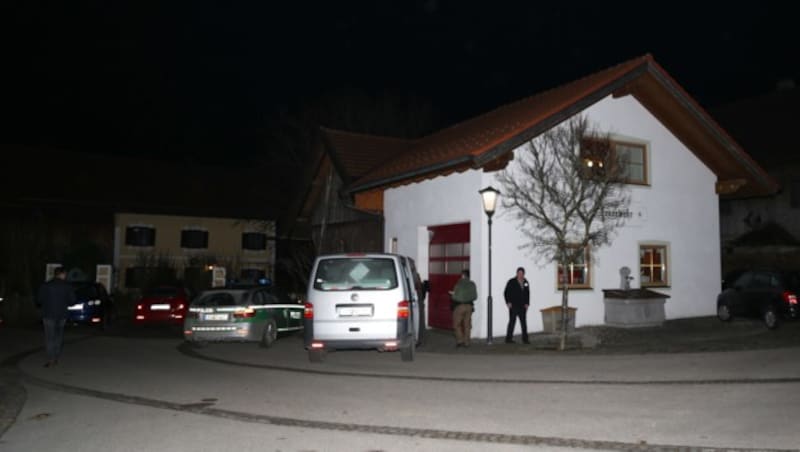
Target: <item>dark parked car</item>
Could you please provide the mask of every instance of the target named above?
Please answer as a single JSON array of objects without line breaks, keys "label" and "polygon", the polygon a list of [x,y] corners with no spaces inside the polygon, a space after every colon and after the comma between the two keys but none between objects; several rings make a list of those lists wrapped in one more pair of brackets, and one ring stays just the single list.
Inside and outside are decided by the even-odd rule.
[{"label": "dark parked car", "polygon": [[732,287],[734,282],[747,270],[743,269],[737,269],[728,272],[723,275],[722,281],[722,285],[721,290],[724,291],[724,290]]},{"label": "dark parked car", "polygon": [[800,277],[797,273],[771,270],[749,270],[742,273],[717,298],[717,316],[724,321],[728,321],[737,316],[761,318],[769,329],[777,327],[780,317],[797,318],[800,314],[800,305],[798,305],[798,289],[800,289]]},{"label": "dark parked car", "polygon": [[68,307],[68,322],[75,323],[98,325],[104,328],[108,326],[111,320],[112,308],[112,299],[105,288],[101,283],[93,282],[73,282],[77,303]]}]

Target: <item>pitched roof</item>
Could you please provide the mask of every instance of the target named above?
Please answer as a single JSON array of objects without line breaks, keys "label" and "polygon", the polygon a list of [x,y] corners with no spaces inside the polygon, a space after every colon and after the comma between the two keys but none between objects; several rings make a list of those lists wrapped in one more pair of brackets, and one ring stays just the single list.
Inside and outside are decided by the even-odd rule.
[{"label": "pitched roof", "polygon": [[343,180],[346,184],[362,177],[381,164],[395,157],[415,145],[415,140],[369,135],[331,129],[323,127],[321,129],[329,155]]},{"label": "pitched roof", "polygon": [[301,176],[306,182],[303,191],[294,197],[280,221],[279,231],[286,237],[305,237],[310,236],[311,221],[316,205],[322,199],[325,187],[329,184],[327,179],[332,167],[345,185],[349,184],[368,173],[373,169],[414,145],[414,140],[363,134],[320,127],[319,140],[315,140],[307,171]]},{"label": "pitched roof", "polygon": [[[572,82],[504,106],[409,143],[406,149],[348,185],[350,194],[383,189],[470,168],[484,168],[504,158],[515,148],[610,95],[619,96],[632,95],[666,126],[718,176],[719,181],[745,182],[736,194],[742,196],[771,194],[777,190],[777,185],[705,111],[648,54],[625,62]],[[360,146],[356,137],[349,142],[340,141],[337,146],[342,156]]]}]

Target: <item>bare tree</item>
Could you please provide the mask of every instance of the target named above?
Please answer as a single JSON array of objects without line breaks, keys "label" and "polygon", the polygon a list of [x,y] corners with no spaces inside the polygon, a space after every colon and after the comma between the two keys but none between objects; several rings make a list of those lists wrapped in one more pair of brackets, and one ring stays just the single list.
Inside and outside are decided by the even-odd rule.
[{"label": "bare tree", "polygon": [[587,119],[581,115],[574,117],[531,140],[518,154],[515,159],[498,177],[504,194],[503,206],[510,209],[527,241],[521,246],[534,254],[539,261],[556,262],[560,265],[559,282],[562,293],[561,311],[562,315],[560,350],[565,350],[567,336],[569,287],[571,282],[567,272],[575,264],[588,264],[595,254],[586,252],[611,243],[614,230],[622,224],[630,198],[623,181],[625,165],[612,149],[609,137],[590,127]]}]

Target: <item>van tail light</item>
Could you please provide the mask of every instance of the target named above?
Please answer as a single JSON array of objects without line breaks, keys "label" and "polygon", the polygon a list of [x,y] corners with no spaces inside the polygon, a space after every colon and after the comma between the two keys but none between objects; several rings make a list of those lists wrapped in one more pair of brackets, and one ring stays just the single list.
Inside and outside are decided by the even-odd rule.
[{"label": "van tail light", "polygon": [[314,315],[314,311],[313,304],[311,303],[305,303],[304,306],[304,312],[303,317],[306,319],[313,319]]},{"label": "van tail light", "polygon": [[404,319],[409,318],[410,314],[410,306],[409,301],[405,300],[402,301],[398,303],[398,308],[397,315],[398,319]]},{"label": "van tail light", "polygon": [[796,294],[790,291],[784,291],[782,295],[784,302],[790,305],[797,305],[798,303],[797,297]]},{"label": "van tail light", "polygon": [[252,308],[248,307],[248,308],[235,311],[234,313],[234,317],[237,318],[251,318],[255,316],[255,312],[257,312]]}]

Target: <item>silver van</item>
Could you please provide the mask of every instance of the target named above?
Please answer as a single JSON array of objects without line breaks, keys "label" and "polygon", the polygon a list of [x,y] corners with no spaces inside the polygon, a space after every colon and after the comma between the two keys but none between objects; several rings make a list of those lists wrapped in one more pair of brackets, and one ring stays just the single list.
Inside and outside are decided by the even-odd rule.
[{"label": "silver van", "polygon": [[413,361],[419,337],[420,312],[415,280],[416,273],[413,260],[405,256],[381,253],[352,253],[318,256],[313,265],[307,293],[304,316],[305,342],[310,362],[323,362],[326,352],[338,349],[376,349],[380,351],[399,351],[403,361]]}]

